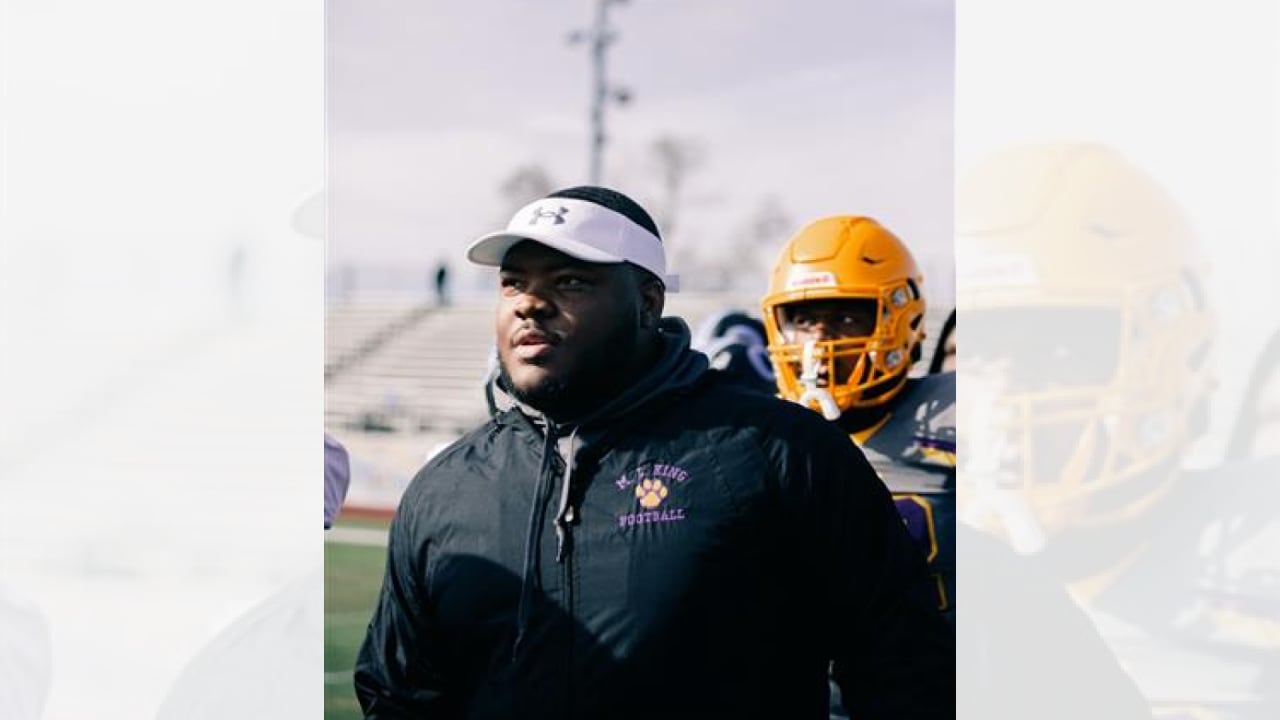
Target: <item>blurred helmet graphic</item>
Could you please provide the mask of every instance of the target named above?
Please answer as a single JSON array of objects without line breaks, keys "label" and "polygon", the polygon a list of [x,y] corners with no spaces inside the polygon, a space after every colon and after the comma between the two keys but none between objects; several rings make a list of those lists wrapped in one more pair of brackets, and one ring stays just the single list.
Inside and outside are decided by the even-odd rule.
[{"label": "blurred helmet graphic", "polygon": [[1183,214],[1156,182],[1112,150],[1096,145],[1044,144],[1013,148],[994,155],[961,182],[957,194],[957,306],[966,323],[966,355],[959,369],[965,393],[961,437],[963,470],[958,494],[962,518],[981,527],[999,527],[1023,552],[1037,550],[1049,536],[1068,528],[1094,528],[1130,520],[1147,510],[1167,489],[1188,442],[1203,430],[1213,324],[1205,290],[1207,266]]}]

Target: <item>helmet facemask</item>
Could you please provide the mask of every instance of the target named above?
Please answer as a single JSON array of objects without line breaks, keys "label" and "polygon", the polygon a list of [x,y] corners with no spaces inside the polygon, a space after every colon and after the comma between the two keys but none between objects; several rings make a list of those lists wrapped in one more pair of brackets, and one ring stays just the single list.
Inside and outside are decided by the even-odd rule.
[{"label": "helmet facemask", "polygon": [[906,244],[875,220],[861,216],[848,215],[825,218],[806,225],[783,246],[772,272],[769,287],[761,305],[779,396],[808,406],[833,420],[848,410],[884,407],[891,401],[906,383],[908,372],[919,357],[924,336],[925,303],[921,288],[923,278]]},{"label": "helmet facemask", "polygon": [[975,525],[1001,525],[1016,549],[1036,552],[1049,534],[1112,525],[1142,513],[1163,495],[1186,444],[1195,435],[1196,407],[1208,386],[1205,350],[1194,342],[1205,336],[1205,319],[1194,301],[1171,303],[1169,284],[1133,285],[1109,302],[1075,295],[1069,304],[966,310],[966,332],[979,352],[966,357],[962,371],[969,408],[964,456],[977,464],[965,468],[960,496],[963,519]]},{"label": "helmet facemask", "polygon": [[912,339],[919,334],[922,314],[914,318],[904,315],[908,306],[919,299],[914,286],[905,283],[877,297],[852,296],[795,302],[777,305],[768,321],[776,330],[777,341],[770,344],[770,354],[777,372],[780,391],[784,397],[817,410],[830,420],[835,420],[846,410],[879,406],[889,402],[906,381],[907,372],[919,351],[919,342]]}]

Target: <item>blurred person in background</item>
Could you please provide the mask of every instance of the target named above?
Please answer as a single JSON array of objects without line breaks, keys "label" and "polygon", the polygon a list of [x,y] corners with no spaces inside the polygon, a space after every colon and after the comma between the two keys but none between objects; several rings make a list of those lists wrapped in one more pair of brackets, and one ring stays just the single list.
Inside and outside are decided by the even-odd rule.
[{"label": "blurred person in background", "polygon": [[436,301],[437,305],[441,307],[447,306],[450,302],[449,283],[449,271],[447,263],[443,262],[438,263],[434,275],[434,282]]},{"label": "blurred person in background", "polygon": [[929,374],[955,371],[956,357],[956,312],[954,308],[949,314],[941,329],[940,334],[930,361]]},{"label": "blurred person in background", "polygon": [[1233,656],[1246,656],[1261,670],[1255,689],[1263,694],[1257,716],[1274,715],[1280,708],[1280,597],[1280,525],[1274,509],[1280,506],[1280,355],[1280,331],[1274,331],[1255,362],[1221,467],[1191,474],[1191,482],[1204,489],[1196,501],[1211,509],[1196,538],[1192,602],[1173,623],[1181,636]]},{"label": "blurred person in background", "polygon": [[1272,333],[1255,366],[1249,381],[1227,451],[1227,458],[1237,461],[1280,455],[1280,329]]},{"label": "blurred person in background", "polygon": [[325,481],[324,502],[325,506],[324,529],[331,528],[339,514],[350,484],[350,460],[346,448],[326,432],[324,436],[324,460],[325,466],[324,477]]},{"label": "blurred person in background", "polygon": [[774,375],[768,354],[763,321],[738,308],[731,308],[713,314],[705,319],[693,336],[692,348],[708,357],[711,370],[721,372],[745,387],[767,394],[775,393]]},{"label": "blurred person in background", "polygon": [[[1177,205],[1155,181],[1109,148],[1091,145],[1043,144],[1008,149],[984,162],[960,185],[957,198],[958,309],[966,313],[967,356],[960,368],[966,393],[964,448],[959,493],[961,519],[994,534],[1066,586],[1161,714],[1191,708],[1207,717],[1274,717],[1278,706],[1270,677],[1276,667],[1277,562],[1265,543],[1244,542],[1269,523],[1276,493],[1262,488],[1276,473],[1232,464],[1194,473],[1181,467],[1189,447],[1207,428],[1214,324],[1202,249]],[[1270,627],[1271,646],[1251,648],[1228,663],[1210,643],[1232,634],[1265,641]],[[1069,655],[1056,655],[1041,671],[1068,679],[1084,664]],[[1224,540],[1243,527],[1254,531],[1235,537],[1233,562],[1226,562]],[[1062,693],[1089,691],[1065,680]]]},{"label": "blurred person in background", "polygon": [[903,527],[888,493],[860,452],[838,431],[812,414],[707,371],[707,357],[690,349],[690,330],[680,318],[662,316],[666,292],[675,290],[657,228],[648,214],[626,196],[604,188],[580,187],[554,193],[517,211],[505,231],[486,235],[468,248],[471,262],[501,267],[496,339],[500,369],[494,384],[495,416],[436,457],[420,471],[404,495],[391,528],[385,580],[356,668],[355,687],[367,717],[826,717],[829,666],[859,718],[950,717],[954,714],[954,634],[936,609],[923,557]]}]

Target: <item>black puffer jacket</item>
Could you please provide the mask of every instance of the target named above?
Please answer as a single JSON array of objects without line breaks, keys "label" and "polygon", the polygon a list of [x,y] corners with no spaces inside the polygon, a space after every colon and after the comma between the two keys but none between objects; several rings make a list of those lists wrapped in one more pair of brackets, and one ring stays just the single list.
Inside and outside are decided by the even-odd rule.
[{"label": "black puffer jacket", "polygon": [[369,718],[486,717],[729,717],[826,718],[829,661],[856,718],[950,717],[954,715],[954,633],[935,611],[922,558],[904,529],[887,492],[861,454],[836,427],[808,409],[735,387],[706,370],[706,358],[689,350],[684,322],[664,321],[668,350],[654,370],[631,390],[574,428],[557,427],[507,399],[493,420],[436,456],[406,490],[392,527],[386,578],[354,675],[358,696]]}]

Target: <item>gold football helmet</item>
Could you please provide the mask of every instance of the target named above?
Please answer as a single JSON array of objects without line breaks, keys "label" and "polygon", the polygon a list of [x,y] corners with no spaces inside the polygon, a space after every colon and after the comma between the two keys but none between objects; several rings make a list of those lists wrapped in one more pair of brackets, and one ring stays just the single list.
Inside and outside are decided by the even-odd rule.
[{"label": "gold football helmet", "polygon": [[777,387],[782,397],[812,407],[834,421],[845,410],[883,405],[894,397],[906,381],[909,369],[919,359],[924,335],[925,303],[922,292],[922,277],[914,259],[902,241],[872,218],[856,216],[834,216],[811,223],[791,238],[778,256],[762,306],[769,352],[775,366]]},{"label": "gold football helmet", "polygon": [[1110,149],[1095,145],[1053,145],[1022,146],[994,156],[959,185],[957,197],[957,304],[966,326],[966,350],[958,365],[964,393],[959,501],[962,520],[986,527],[1000,527],[1018,550],[1033,552],[1058,531],[1114,525],[1138,515],[1160,498],[1174,476],[1184,448],[1201,430],[1211,381],[1208,360],[1213,326],[1203,282],[1207,267],[1180,210],[1156,183]]}]

